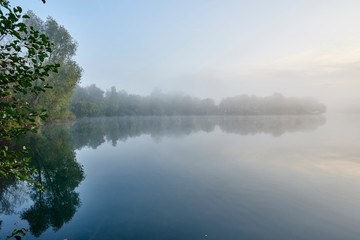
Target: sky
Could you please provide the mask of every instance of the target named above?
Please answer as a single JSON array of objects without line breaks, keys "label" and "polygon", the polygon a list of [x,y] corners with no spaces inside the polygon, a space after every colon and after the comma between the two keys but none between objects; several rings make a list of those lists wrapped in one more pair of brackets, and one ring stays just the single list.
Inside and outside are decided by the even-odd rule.
[{"label": "sky", "polygon": [[243,94],[263,96],[270,95],[276,92],[289,96],[314,96],[329,106],[360,106],[360,22],[360,0],[305,0],[299,1],[277,0],[180,0],[102,0],[48,0],[45,5],[39,0],[12,0],[12,6],[19,5],[25,10],[32,9],[42,20],[51,15],[59,24],[64,26],[78,43],[78,50],[75,59],[84,70],[80,86],[95,84],[104,90],[114,86],[119,90],[125,90],[129,93],[147,95],[157,88],[165,92],[180,92],[203,98],[210,97],[219,100],[224,97]]}]

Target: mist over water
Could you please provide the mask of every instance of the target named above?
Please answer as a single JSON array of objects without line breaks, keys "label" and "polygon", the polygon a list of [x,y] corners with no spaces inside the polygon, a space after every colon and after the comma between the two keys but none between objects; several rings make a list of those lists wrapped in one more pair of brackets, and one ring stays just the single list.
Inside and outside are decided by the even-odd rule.
[{"label": "mist over water", "polygon": [[[13,183],[4,183],[0,202],[9,204],[8,210],[2,212],[2,233],[12,228],[13,222],[19,220],[18,226],[28,227],[31,233],[26,239],[102,239],[106,238],[153,239],[262,239],[357,239],[360,233],[360,192],[356,189],[360,182],[360,145],[360,133],[357,127],[359,115],[327,115],[321,116],[168,117],[122,117],[83,119],[73,123],[44,126],[38,134],[25,141],[30,141],[33,150],[34,166],[43,174],[42,182],[47,191],[40,196],[37,190]],[[6,189],[18,194],[8,195]]]}]

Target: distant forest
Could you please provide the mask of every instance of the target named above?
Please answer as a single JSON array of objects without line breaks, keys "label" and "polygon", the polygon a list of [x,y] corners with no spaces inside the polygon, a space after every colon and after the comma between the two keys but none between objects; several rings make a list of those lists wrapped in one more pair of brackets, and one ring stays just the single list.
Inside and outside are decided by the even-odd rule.
[{"label": "distant forest", "polygon": [[270,96],[262,97],[243,95],[225,98],[217,105],[214,100],[209,98],[201,99],[181,94],[165,94],[159,90],[155,90],[148,96],[143,96],[132,94],[128,94],[125,90],[118,91],[113,87],[105,92],[93,84],[87,87],[83,87],[77,86],[74,90],[70,107],[75,116],[79,118],[84,117],[109,116],[178,116],[201,115],[285,115],[308,114],[320,114],[326,111],[325,105],[312,98],[302,98],[286,97],[277,93]]}]

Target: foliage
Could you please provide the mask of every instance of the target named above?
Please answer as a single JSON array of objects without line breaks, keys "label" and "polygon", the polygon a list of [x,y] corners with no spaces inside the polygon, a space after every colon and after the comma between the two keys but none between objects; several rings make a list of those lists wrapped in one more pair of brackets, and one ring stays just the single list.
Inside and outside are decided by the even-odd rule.
[{"label": "foliage", "polygon": [[[44,23],[31,12],[22,16],[22,10],[19,6],[12,8],[9,2],[2,0],[0,4],[0,177],[17,180],[25,180],[38,186],[38,191],[43,192],[43,186],[29,176],[38,172],[30,166],[30,158],[25,156],[29,153],[25,146],[14,144],[14,140],[29,132],[35,132],[40,119],[45,120],[50,113],[51,118],[67,118],[71,115],[68,108],[73,89],[81,77],[81,68],[71,58],[75,53],[77,45],[67,31],[54,20],[50,18]],[[21,239],[20,235],[24,236],[28,229],[15,229],[9,238]],[[44,91],[48,88],[52,88],[55,87],[54,91]],[[56,40],[56,44],[51,42]]]},{"label": "foliage", "polygon": [[145,116],[167,116],[180,115],[184,116],[195,115],[285,115],[308,114],[319,114],[325,112],[326,109],[324,105],[320,103],[315,99],[309,98],[288,98],[278,94],[266,97],[260,97],[244,95],[226,98],[216,105],[214,100],[209,98],[203,99],[196,98],[181,94],[166,94],[158,90],[153,91],[150,96],[142,96],[130,94],[124,91],[116,91],[115,86],[105,92],[93,85],[84,88],[77,86],[72,97],[71,109],[77,117],[112,116],[136,116],[140,115]]},{"label": "foliage", "polygon": [[20,229],[14,229],[11,236],[7,236],[6,239],[15,238],[16,240],[20,239],[19,240],[22,238],[18,235],[20,235],[24,237],[26,236],[26,232],[28,232],[28,229],[24,228]]},{"label": "foliage", "polygon": [[[35,183],[29,176],[34,172],[29,166],[29,158],[24,157],[27,153],[26,148],[18,149],[11,147],[11,140],[20,136],[30,131],[35,131],[37,118],[45,119],[47,116],[44,109],[35,110],[22,96],[29,94],[39,95],[41,92],[45,92],[46,88],[51,88],[51,86],[45,82],[45,78],[49,76],[51,72],[57,72],[59,65],[55,63],[49,64],[45,61],[49,57],[52,51],[52,45],[48,37],[32,27],[29,28],[21,21],[29,18],[29,15],[22,15],[22,10],[19,6],[12,8],[8,1],[1,1],[0,4],[0,152],[0,176],[8,178],[13,178],[17,180],[26,180]],[[27,229],[14,229],[10,238],[20,239],[26,235]],[[43,82],[42,87],[34,84],[37,81]]]},{"label": "foliage", "polygon": [[[0,4],[0,141],[1,145],[0,156],[0,175],[7,177],[12,177],[23,180],[30,180],[29,177],[31,170],[28,166],[29,159],[23,157],[26,153],[26,148],[20,149],[12,149],[10,141],[30,131],[35,131],[37,126],[36,122],[38,118],[45,119],[47,116],[45,109],[35,109],[22,97],[28,95],[33,95],[37,96],[51,86],[46,82],[46,78],[53,72],[57,72],[59,64],[54,63],[50,64],[46,61],[50,56],[52,52],[52,45],[48,37],[32,27],[29,28],[21,21],[29,18],[29,15],[22,15],[22,10],[19,6],[12,8],[8,1],[1,1]],[[34,83],[43,82],[41,86]]]},{"label": "foliage", "polygon": [[88,116],[88,117],[104,115],[105,111],[104,98],[103,96],[104,92],[100,89],[95,86],[96,85],[91,85],[91,86],[84,88],[82,88],[78,86],[74,89],[74,92],[72,98],[71,107],[71,111],[78,117],[84,117]]},{"label": "foliage", "polygon": [[[77,44],[70,34],[64,27],[59,25],[53,18],[49,17],[44,22],[32,12],[30,11],[26,13],[31,17],[23,21],[28,26],[32,27],[42,33],[49,37],[50,41],[54,42],[51,53],[47,59],[47,63],[60,63],[61,66],[56,74],[52,73],[46,78],[46,82],[53,86],[52,91],[43,92],[35,96],[28,95],[27,99],[32,107],[38,110],[44,108],[46,109],[49,116],[48,120],[65,120],[73,117],[69,110],[69,106],[74,87],[80,81],[82,69],[78,65],[72,58],[76,54]],[[44,82],[36,81],[36,86],[40,87],[44,87]]]}]

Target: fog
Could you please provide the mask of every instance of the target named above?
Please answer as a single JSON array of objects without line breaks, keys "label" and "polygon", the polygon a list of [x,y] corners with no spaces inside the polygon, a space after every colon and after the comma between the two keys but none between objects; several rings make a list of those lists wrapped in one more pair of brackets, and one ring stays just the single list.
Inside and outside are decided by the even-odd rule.
[{"label": "fog", "polygon": [[359,110],[360,68],[360,33],[358,29],[360,1],[300,1],[294,2],[284,1],[164,1],[78,1],[48,1],[45,5],[37,0],[30,0],[22,3],[25,10],[30,7],[38,15],[43,18],[50,15],[67,28],[80,45],[76,59],[83,68],[82,86],[95,84],[102,89],[108,89],[112,86],[134,94],[147,95],[158,87],[165,92],[180,92],[202,98],[210,97],[218,101],[225,97],[245,94],[261,96],[267,96],[277,92],[287,96],[302,97],[315,97],[327,105],[329,111],[342,109]]}]

